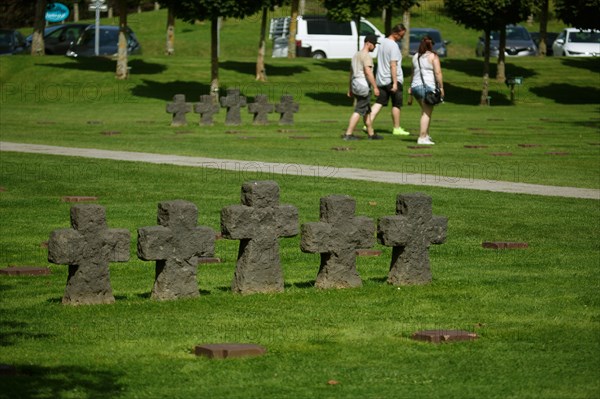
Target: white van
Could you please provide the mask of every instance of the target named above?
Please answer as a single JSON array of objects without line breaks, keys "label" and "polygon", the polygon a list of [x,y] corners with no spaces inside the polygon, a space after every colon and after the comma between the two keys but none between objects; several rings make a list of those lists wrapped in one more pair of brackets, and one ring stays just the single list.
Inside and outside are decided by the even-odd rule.
[{"label": "white van", "polygon": [[[323,16],[299,16],[297,20],[297,26],[296,43],[299,53],[307,54],[315,58],[351,58],[362,46],[366,35],[372,34],[383,38],[384,36],[372,23],[361,17],[359,30],[355,21],[345,22],[334,22]],[[287,38],[289,34],[289,23],[290,17],[271,19],[270,38],[274,38],[273,57],[287,57]],[[376,58],[377,49],[370,54]]]}]

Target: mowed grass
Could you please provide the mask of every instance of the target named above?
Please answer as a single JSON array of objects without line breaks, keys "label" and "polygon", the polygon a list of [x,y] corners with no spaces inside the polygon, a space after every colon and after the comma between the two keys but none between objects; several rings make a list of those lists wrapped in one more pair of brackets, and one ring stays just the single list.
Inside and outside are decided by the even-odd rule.
[{"label": "mowed grass", "polygon": [[[59,304],[67,276],[67,266],[51,265],[52,275],[40,277],[1,277],[0,362],[16,367],[16,375],[0,377],[1,397],[76,398],[234,397],[257,398],[374,398],[391,397],[590,398],[600,391],[597,376],[600,342],[598,332],[600,306],[598,302],[599,210],[596,201],[567,199],[369,183],[353,184],[338,179],[274,176],[281,188],[281,201],[298,207],[301,223],[318,220],[319,197],[340,192],[356,198],[357,214],[374,218],[394,214],[396,194],[423,190],[433,198],[434,214],[449,217],[447,243],[430,247],[433,282],[427,286],[396,287],[385,284],[392,249],[376,245],[383,252],[380,257],[358,257],[357,265],[365,286],[357,289],[320,291],[313,287],[320,256],[299,251],[299,237],[280,240],[286,288],[282,294],[242,296],[232,294],[229,288],[235,267],[237,241],[218,240],[216,254],[223,263],[200,265],[198,275],[200,298],[160,303],[149,299],[155,264],[135,258],[136,228],[155,225],[157,202],[180,198],[194,202],[199,207],[199,224],[218,230],[220,208],[238,203],[242,181],[266,178],[262,175],[179,167],[2,152],[2,157],[0,207],[3,235],[0,265],[46,265],[45,250],[39,246],[55,228],[68,227],[69,203],[60,202],[63,195],[95,195],[106,208],[109,227],[128,228],[132,234],[131,259],[125,263],[111,263],[111,280],[116,300],[115,305],[70,307]],[[194,344],[218,342],[247,342],[265,345],[269,352],[264,357],[218,361],[193,356]],[[435,345],[411,341],[411,333],[426,329],[461,329],[479,334],[476,342]],[[482,241],[528,241],[529,249],[502,251],[482,249]]]},{"label": "mowed grass", "polygon": [[[509,88],[502,82],[490,81],[491,107],[479,107],[482,61],[475,59],[444,59],[446,103],[436,108],[430,133],[439,145],[424,150],[408,148],[416,144],[420,112],[418,105],[403,107],[401,125],[413,134],[409,137],[392,137],[389,109],[384,109],[375,123],[376,130],[386,138],[382,141],[346,143],[340,140],[352,109],[352,103],[346,96],[348,60],[268,60],[269,82],[261,83],[254,80],[254,59],[222,60],[220,74],[221,89],[238,87],[250,103],[257,94],[266,94],[271,103],[278,103],[282,94],[292,94],[300,107],[293,126],[278,126],[279,114],[271,114],[269,126],[254,126],[248,108],[242,108],[242,126],[224,126],[225,109],[215,116],[215,126],[198,126],[199,114],[187,114],[189,125],[183,128],[170,128],[171,115],[164,110],[175,94],[183,93],[192,104],[209,91],[209,60],[196,57],[144,57],[131,59],[132,74],[128,81],[115,81],[112,60],[73,60],[59,57],[2,59],[1,138],[6,141],[202,156],[250,161],[257,159],[282,163],[361,168],[433,175],[593,188],[599,188],[600,122],[598,110],[600,91],[596,74],[600,61],[595,59],[510,59],[507,72],[524,77],[524,85],[515,87],[515,104],[511,105]],[[431,154],[429,158],[412,158],[421,153]],[[405,71],[408,76],[411,70],[405,62]],[[350,151],[336,151],[340,146]]]},{"label": "mowed grass", "polygon": [[[517,87],[513,106],[505,83],[491,80],[491,107],[478,107],[483,60],[466,57],[475,31],[467,31],[432,13],[440,1],[426,2],[414,18],[429,17],[424,26],[439,24],[462,56],[443,60],[447,102],[435,110],[431,133],[439,144],[426,150],[415,150],[419,106],[403,107],[401,125],[414,133],[409,139],[390,136],[389,110],[383,110],[375,124],[384,141],[347,143],[340,140],[352,108],[345,95],[349,60],[267,59],[268,83],[255,83],[253,49],[258,36],[256,20],[225,20],[220,75],[221,88],[238,87],[250,102],[258,94],[267,94],[273,104],[287,92],[301,105],[293,126],[277,126],[278,115],[270,115],[270,126],[252,126],[252,116],[242,109],[242,126],[225,126],[223,109],[212,127],[199,127],[197,114],[188,114],[188,127],[172,128],[164,106],[179,92],[193,102],[209,90],[208,46],[197,39],[208,30],[208,24],[178,24],[178,49],[175,57],[160,57],[165,18],[164,10],[129,17],[147,52],[130,60],[131,76],[125,83],[114,80],[114,60],[72,60],[61,57],[3,57],[0,61],[0,141],[188,155],[241,160],[239,172],[162,165],[0,152],[0,266],[48,266],[44,243],[53,229],[69,227],[69,204],[60,200],[67,195],[94,195],[107,211],[108,227],[127,228],[132,234],[130,261],[111,264],[111,281],[116,301],[114,305],[74,307],[60,305],[68,266],[52,265],[50,277],[0,277],[0,364],[15,368],[0,377],[0,398],[567,398],[591,398],[599,395],[600,323],[600,238],[598,201],[336,180],[335,167],[352,167],[436,176],[439,180],[462,177],[593,188],[600,188],[600,156],[598,59],[508,59],[507,73],[524,77],[524,85]],[[447,243],[430,247],[433,282],[426,286],[396,287],[385,284],[392,250],[377,244],[383,255],[356,259],[364,287],[350,290],[316,290],[313,285],[321,259],[299,251],[299,236],[279,240],[286,287],[282,294],[239,296],[230,291],[238,249],[237,241],[218,240],[215,253],[223,262],[198,266],[199,298],[161,303],[149,299],[154,279],[154,264],[136,258],[136,229],[156,224],[157,202],[183,198],[199,206],[199,223],[219,231],[221,207],[238,204],[243,181],[275,179],[281,188],[281,202],[299,207],[300,224],[319,220],[319,198],[331,194],[349,194],[357,200],[357,214],[374,218],[395,214],[396,195],[420,190],[433,198],[433,214],[449,217]],[[264,357],[215,361],[192,355],[194,344],[243,341],[264,345],[269,351]],[[412,332],[428,329],[461,329],[479,334],[478,341],[440,345],[411,341]],[[256,160],[315,166],[302,177],[247,171],[243,165]],[[483,250],[482,241],[529,242],[528,249],[507,251]],[[430,158],[411,158],[426,151]]]}]

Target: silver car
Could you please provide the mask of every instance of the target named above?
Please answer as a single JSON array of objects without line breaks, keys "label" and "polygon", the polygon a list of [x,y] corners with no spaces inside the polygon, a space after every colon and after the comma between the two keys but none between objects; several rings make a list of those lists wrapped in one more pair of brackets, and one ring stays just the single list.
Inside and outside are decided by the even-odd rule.
[{"label": "silver car", "polygon": [[[506,28],[506,33],[505,56],[535,56],[537,53],[537,47],[528,31],[524,27],[516,25],[508,25]],[[497,57],[499,53],[499,43],[500,31],[492,31],[490,39],[490,57]],[[485,48],[484,38],[480,36],[476,49],[476,56],[484,56]]]}]

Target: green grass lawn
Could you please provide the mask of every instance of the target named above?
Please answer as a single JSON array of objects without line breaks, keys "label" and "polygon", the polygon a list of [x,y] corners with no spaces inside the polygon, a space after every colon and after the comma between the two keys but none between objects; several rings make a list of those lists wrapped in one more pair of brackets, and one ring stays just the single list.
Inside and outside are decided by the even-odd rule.
[{"label": "green grass lawn", "polygon": [[[154,276],[154,262],[142,262],[134,257],[127,263],[110,265],[115,305],[74,307],[60,305],[67,274],[66,266],[51,266],[51,277],[1,277],[0,362],[15,366],[19,375],[0,378],[4,397],[78,398],[117,397],[295,397],[368,398],[393,397],[498,397],[590,398],[598,393],[599,314],[598,219],[600,212],[596,201],[426,188],[433,199],[434,213],[449,217],[447,243],[430,248],[433,277],[431,285],[399,288],[385,284],[391,253],[390,248],[375,246],[384,252],[380,257],[359,257],[357,264],[365,286],[359,289],[318,291],[313,286],[319,263],[318,255],[299,252],[299,237],[280,240],[286,287],[283,294],[238,296],[229,291],[237,253],[236,241],[218,240],[216,254],[224,262],[199,266],[198,279],[201,298],[162,303],[148,299]],[[22,154],[2,153],[2,186],[0,215],[3,235],[0,264],[46,266],[45,251],[40,245],[54,228],[68,227],[69,204],[59,201],[63,195],[95,195],[106,208],[109,227],[129,228],[134,238],[138,227],[155,225],[157,202],[179,198],[195,202],[199,209],[199,224],[219,229],[219,209],[238,203],[241,182],[258,177],[227,172],[206,173],[200,169]],[[334,193],[350,194],[357,200],[357,214],[374,218],[394,214],[395,195],[424,188],[372,183],[351,184],[337,179],[314,179],[288,176],[275,178],[281,186],[281,202],[298,206],[301,223],[318,220],[319,197]],[[196,343],[251,342],[267,346],[269,353],[262,358],[218,361],[197,358],[190,352]],[[461,329],[478,333],[477,342],[439,345],[420,343],[408,339],[413,332],[425,329]],[[485,250],[480,243],[488,240],[528,241],[529,249],[509,251]]]},{"label": "green grass lawn", "polygon": [[[0,152],[0,266],[48,266],[45,243],[53,229],[69,227],[69,204],[60,200],[67,195],[95,196],[106,209],[109,228],[127,228],[132,234],[130,261],[111,264],[111,282],[116,300],[114,305],[71,307],[61,305],[68,266],[50,265],[52,275],[37,277],[0,276],[0,364],[14,367],[15,373],[0,374],[0,398],[502,398],[592,398],[600,395],[597,371],[600,367],[600,212],[599,201],[352,181],[324,177],[279,175],[43,155]],[[599,59],[528,58],[508,60],[507,73],[525,77],[512,105],[508,88],[502,82],[490,81],[491,107],[478,106],[483,60],[470,58],[470,33],[433,16],[434,1],[424,3],[418,18],[430,18],[444,25],[466,56],[443,59],[447,103],[436,108],[431,131],[437,145],[426,150],[432,157],[413,158],[418,123],[419,106],[402,108],[402,126],[414,133],[406,139],[390,135],[389,110],[382,110],[375,127],[385,140],[346,143],[340,139],[353,106],[345,96],[349,60],[267,59],[268,83],[255,83],[253,49],[230,44],[233,36],[254,46],[255,31],[241,37],[234,28],[227,33],[220,71],[221,88],[238,87],[251,102],[256,94],[267,94],[273,104],[287,92],[301,105],[293,126],[279,127],[273,114],[269,126],[253,126],[251,115],[243,108],[241,126],[225,126],[223,109],[212,127],[198,127],[198,114],[188,114],[189,126],[173,129],[164,105],[181,92],[193,103],[209,91],[209,61],[195,34],[208,26],[178,24],[178,37],[192,54],[160,56],[165,11],[130,16],[130,22],[141,38],[153,37],[154,49],[130,60],[130,80],[114,80],[114,60],[73,60],[62,57],[1,57],[0,62],[0,141],[31,143],[322,166],[328,169],[343,167],[437,175],[441,180],[461,177],[600,189]],[[357,200],[357,214],[375,218],[394,214],[396,195],[420,190],[433,198],[433,214],[448,216],[448,242],[430,248],[433,282],[427,286],[396,287],[385,284],[392,249],[376,245],[383,255],[356,260],[364,287],[350,290],[315,290],[314,285],[320,258],[299,250],[300,236],[280,240],[286,292],[270,295],[235,296],[230,289],[239,243],[219,239],[215,245],[220,264],[202,264],[198,271],[199,298],[161,303],[150,299],[155,263],[136,259],[136,229],[156,224],[157,202],[176,199],[192,201],[199,207],[199,224],[220,230],[220,209],[238,203],[243,181],[273,179],[281,186],[281,202],[297,206],[301,224],[319,220],[319,198],[331,194],[348,194]],[[246,342],[264,345],[269,351],[264,357],[218,361],[195,357],[191,351],[197,343]],[[411,333],[428,329],[461,329],[479,334],[475,342],[434,345],[410,340]],[[500,251],[481,248],[482,241],[525,241],[528,249]],[[257,23],[228,20],[225,26],[253,25]],[[333,151],[332,147],[349,147],[350,151]]]}]

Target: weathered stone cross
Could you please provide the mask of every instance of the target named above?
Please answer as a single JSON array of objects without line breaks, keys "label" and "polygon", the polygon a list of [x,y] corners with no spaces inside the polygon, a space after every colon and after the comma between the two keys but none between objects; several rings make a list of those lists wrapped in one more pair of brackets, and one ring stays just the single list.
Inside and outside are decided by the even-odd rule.
[{"label": "weathered stone cross", "polygon": [[106,216],[104,207],[92,204],[74,205],[70,210],[70,216],[72,229],[57,229],[51,233],[48,244],[48,261],[52,263],[69,265],[69,273],[62,303],[71,305],[92,304],[106,304],[115,302],[110,283],[109,262],[125,262],[129,260],[130,250],[130,232],[126,229],[108,229],[106,222]]},{"label": "weathered stone cross", "polygon": [[242,184],[241,205],[234,205],[223,208],[221,214],[221,228],[223,237],[229,239],[240,240],[236,270],[232,285],[232,291],[245,294],[261,292],[279,292],[284,290],[283,274],[280,263],[278,238],[283,237],[291,237],[298,234],[298,213],[297,208],[291,205],[279,205],[279,187],[275,181],[253,181]]},{"label": "weathered stone cross", "polygon": [[254,114],[253,124],[258,125],[263,125],[268,124],[268,113],[272,113],[275,108],[274,104],[269,104],[267,95],[257,95],[255,98],[255,102],[248,105],[248,112]]},{"label": "weathered stone cross", "polygon": [[183,126],[187,125],[186,114],[192,111],[192,105],[185,102],[185,95],[181,94],[176,94],[173,99],[173,103],[168,103],[166,107],[166,112],[173,114],[173,118],[170,126]]},{"label": "weathered stone cross", "polygon": [[220,98],[221,107],[226,107],[227,109],[226,117],[225,122],[226,125],[237,125],[241,124],[241,107],[247,106],[246,97],[240,95],[240,89],[227,89],[227,95]]},{"label": "weathered stone cross", "polygon": [[279,125],[290,125],[294,123],[294,113],[299,112],[299,104],[293,102],[293,96],[289,95],[282,95],[280,103],[275,105],[276,112],[280,113],[280,118]]},{"label": "weathered stone cross", "polygon": [[210,257],[214,255],[215,232],[211,228],[203,226],[196,226],[198,215],[197,207],[192,203],[180,200],[165,201],[158,204],[157,221],[159,226],[145,227],[138,229],[138,257],[143,260],[156,260],[156,270],[155,281],[151,297],[158,300],[168,300],[195,297],[199,295],[198,284],[196,276],[199,257]]},{"label": "weathered stone cross", "polygon": [[320,222],[307,223],[302,225],[301,250],[305,252],[321,254],[321,262],[315,285],[318,288],[348,288],[361,286],[362,282],[356,268],[356,249],[364,249],[372,247],[375,242],[375,225],[373,220],[367,217],[355,216],[355,201],[351,196],[331,195],[320,199]]},{"label": "weathered stone cross", "polygon": [[200,95],[200,102],[194,105],[194,112],[200,114],[200,125],[213,125],[213,115],[219,112],[220,108],[218,104],[213,103],[213,97],[209,95]]},{"label": "weathered stone cross", "polygon": [[381,244],[393,247],[391,264],[387,282],[394,285],[426,284],[430,282],[432,278],[430,267],[428,248],[432,244],[441,244],[446,240],[447,224],[447,217],[432,216],[432,198],[422,193],[411,193],[397,196],[396,207],[397,215],[381,217],[378,223],[378,239]]}]

